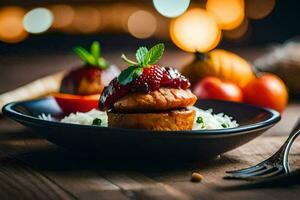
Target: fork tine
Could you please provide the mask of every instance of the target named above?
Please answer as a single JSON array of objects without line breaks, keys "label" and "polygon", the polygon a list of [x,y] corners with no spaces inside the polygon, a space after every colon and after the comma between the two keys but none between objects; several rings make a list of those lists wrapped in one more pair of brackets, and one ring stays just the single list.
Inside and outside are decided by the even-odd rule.
[{"label": "fork tine", "polygon": [[280,174],[284,172],[284,168],[281,166],[276,169],[278,170],[273,171],[273,172],[257,176],[252,177],[248,177],[250,181],[251,180],[255,180],[263,178],[267,178]]},{"label": "fork tine", "polygon": [[253,173],[250,173],[244,175],[250,177],[251,177],[264,175],[270,173],[275,172],[273,171],[277,169],[278,168],[271,166],[273,167],[268,167],[265,169],[257,171]]},{"label": "fork tine", "polygon": [[273,167],[266,167],[265,169],[254,171],[256,172],[250,173],[235,173],[225,177],[225,179],[249,179],[249,177],[256,177],[267,174],[274,172],[274,169],[278,169],[278,168],[271,166]]},{"label": "fork tine", "polygon": [[248,173],[253,172],[259,170],[266,167],[263,165],[262,164],[262,163],[260,163],[254,166],[249,167],[237,170],[227,171],[225,172],[230,174],[241,173]]}]

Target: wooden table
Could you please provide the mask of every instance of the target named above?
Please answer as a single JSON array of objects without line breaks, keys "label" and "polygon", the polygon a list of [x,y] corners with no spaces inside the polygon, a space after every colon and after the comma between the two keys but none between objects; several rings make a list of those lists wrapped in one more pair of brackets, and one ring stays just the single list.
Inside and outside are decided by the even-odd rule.
[{"label": "wooden table", "polygon": [[[228,186],[243,183],[239,181],[230,181],[222,179],[226,170],[244,167],[258,162],[269,156],[281,145],[286,137],[280,136],[263,136],[233,151],[226,153],[215,160],[206,162],[169,164],[119,161],[108,162],[96,157],[90,158],[79,156],[58,147],[37,136],[14,122],[6,119],[0,119],[0,199],[116,199],[208,199],[296,199],[300,194],[300,185],[292,188],[284,188],[252,190],[222,190]],[[295,143],[293,155],[293,162],[300,167],[300,139]],[[205,177],[201,183],[190,183],[190,174],[195,171],[199,172]]]},{"label": "wooden table", "polygon": [[[0,121],[0,200],[11,199],[15,200],[22,199],[105,199],[158,199],[162,200],[173,199],[183,200],[188,199],[262,199],[266,200],[279,199],[299,199],[300,193],[300,186],[289,187],[246,190],[223,190],[229,186],[245,183],[241,181],[230,181],[222,179],[226,170],[235,169],[257,163],[272,154],[282,144],[300,113],[300,103],[293,101],[283,115],[282,121],[262,136],[239,148],[227,153],[212,161],[193,163],[182,163],[170,164],[120,161],[108,162],[103,160],[99,157],[90,158],[79,156],[58,147],[35,135],[20,125],[2,117]],[[20,58],[15,63],[7,57],[2,65],[0,91],[6,91],[38,77],[65,68],[65,65],[74,64],[72,57],[64,57],[64,61],[59,57],[44,57],[40,55],[39,59],[51,60],[51,63],[36,61],[31,63],[29,58]],[[300,138],[295,144],[295,149],[293,153],[293,164],[300,166]],[[205,179],[200,183],[190,183],[190,176],[193,171],[201,172]],[[32,71],[34,75],[25,74],[30,78],[17,74],[23,69]],[[44,63],[44,70],[33,70],[40,68],[39,63]],[[186,62],[189,58],[184,57],[182,63]],[[5,63],[10,63],[9,67],[4,67]],[[20,63],[28,63],[24,66]]]}]

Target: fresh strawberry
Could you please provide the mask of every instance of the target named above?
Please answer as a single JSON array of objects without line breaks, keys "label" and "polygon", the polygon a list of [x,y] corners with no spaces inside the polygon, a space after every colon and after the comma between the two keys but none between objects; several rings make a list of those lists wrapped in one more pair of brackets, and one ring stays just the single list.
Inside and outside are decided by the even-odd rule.
[{"label": "fresh strawberry", "polygon": [[154,66],[144,68],[142,74],[137,78],[133,81],[132,86],[132,91],[153,91],[159,89],[160,85],[163,75],[163,68],[156,65],[152,65]]}]

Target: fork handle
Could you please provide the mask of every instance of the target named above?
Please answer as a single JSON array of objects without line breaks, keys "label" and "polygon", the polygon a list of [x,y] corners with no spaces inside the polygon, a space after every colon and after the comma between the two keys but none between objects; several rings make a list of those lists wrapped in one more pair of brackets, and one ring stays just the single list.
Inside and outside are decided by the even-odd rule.
[{"label": "fork handle", "polygon": [[279,149],[278,151],[271,156],[268,160],[269,160],[272,162],[282,161],[285,171],[289,173],[290,172],[290,168],[288,164],[288,155],[293,142],[297,137],[300,133],[300,118],[299,118],[296,123],[296,124],[292,130],[288,137],[284,143]]},{"label": "fork handle", "polygon": [[289,166],[288,157],[291,147],[294,141],[300,134],[300,117],[297,121],[296,125],[293,128],[289,136],[285,142],[282,146],[279,151],[281,151],[283,154],[283,165],[286,171],[287,172],[289,173],[291,171]]},{"label": "fork handle", "polygon": [[288,173],[290,172],[289,162],[288,161],[288,157],[290,150],[291,147],[294,141],[300,134],[300,130],[298,128],[298,131],[297,131],[290,137],[289,138],[287,141],[286,147],[285,147],[283,159],[284,165],[285,168]]},{"label": "fork handle", "polygon": [[293,128],[291,132],[291,134],[294,132],[298,131],[299,129],[300,131],[300,118],[298,118],[298,119],[295,126]]},{"label": "fork handle", "polygon": [[286,148],[287,145],[290,144],[291,139],[293,141],[294,141],[296,137],[297,136],[299,135],[297,133],[300,129],[300,119],[299,117],[295,125],[292,130],[287,139],[283,145],[283,146],[281,147]]}]

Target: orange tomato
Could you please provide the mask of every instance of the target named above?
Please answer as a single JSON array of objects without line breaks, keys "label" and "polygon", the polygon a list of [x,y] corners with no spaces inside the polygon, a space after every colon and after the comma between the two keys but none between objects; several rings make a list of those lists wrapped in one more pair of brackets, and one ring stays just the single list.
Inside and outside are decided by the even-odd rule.
[{"label": "orange tomato", "polygon": [[54,96],[55,99],[58,104],[64,112],[66,114],[68,114],[74,112],[87,112],[95,108],[98,108],[98,103],[100,96],[99,94],[93,95],[89,95],[85,96],[69,94],[59,93],[54,94]]},{"label": "orange tomato", "polygon": [[229,101],[242,102],[243,98],[242,92],[240,88],[236,85],[233,83],[221,81],[219,78],[210,76],[203,79],[194,86],[193,93],[200,99],[216,99],[225,100]]},{"label": "orange tomato", "polygon": [[288,94],[287,89],[284,83],[280,78],[275,75],[271,74],[265,74],[253,80],[248,83],[244,90],[244,96],[245,102],[256,105],[260,106],[274,109],[280,112],[282,112],[286,106],[288,101]]}]

